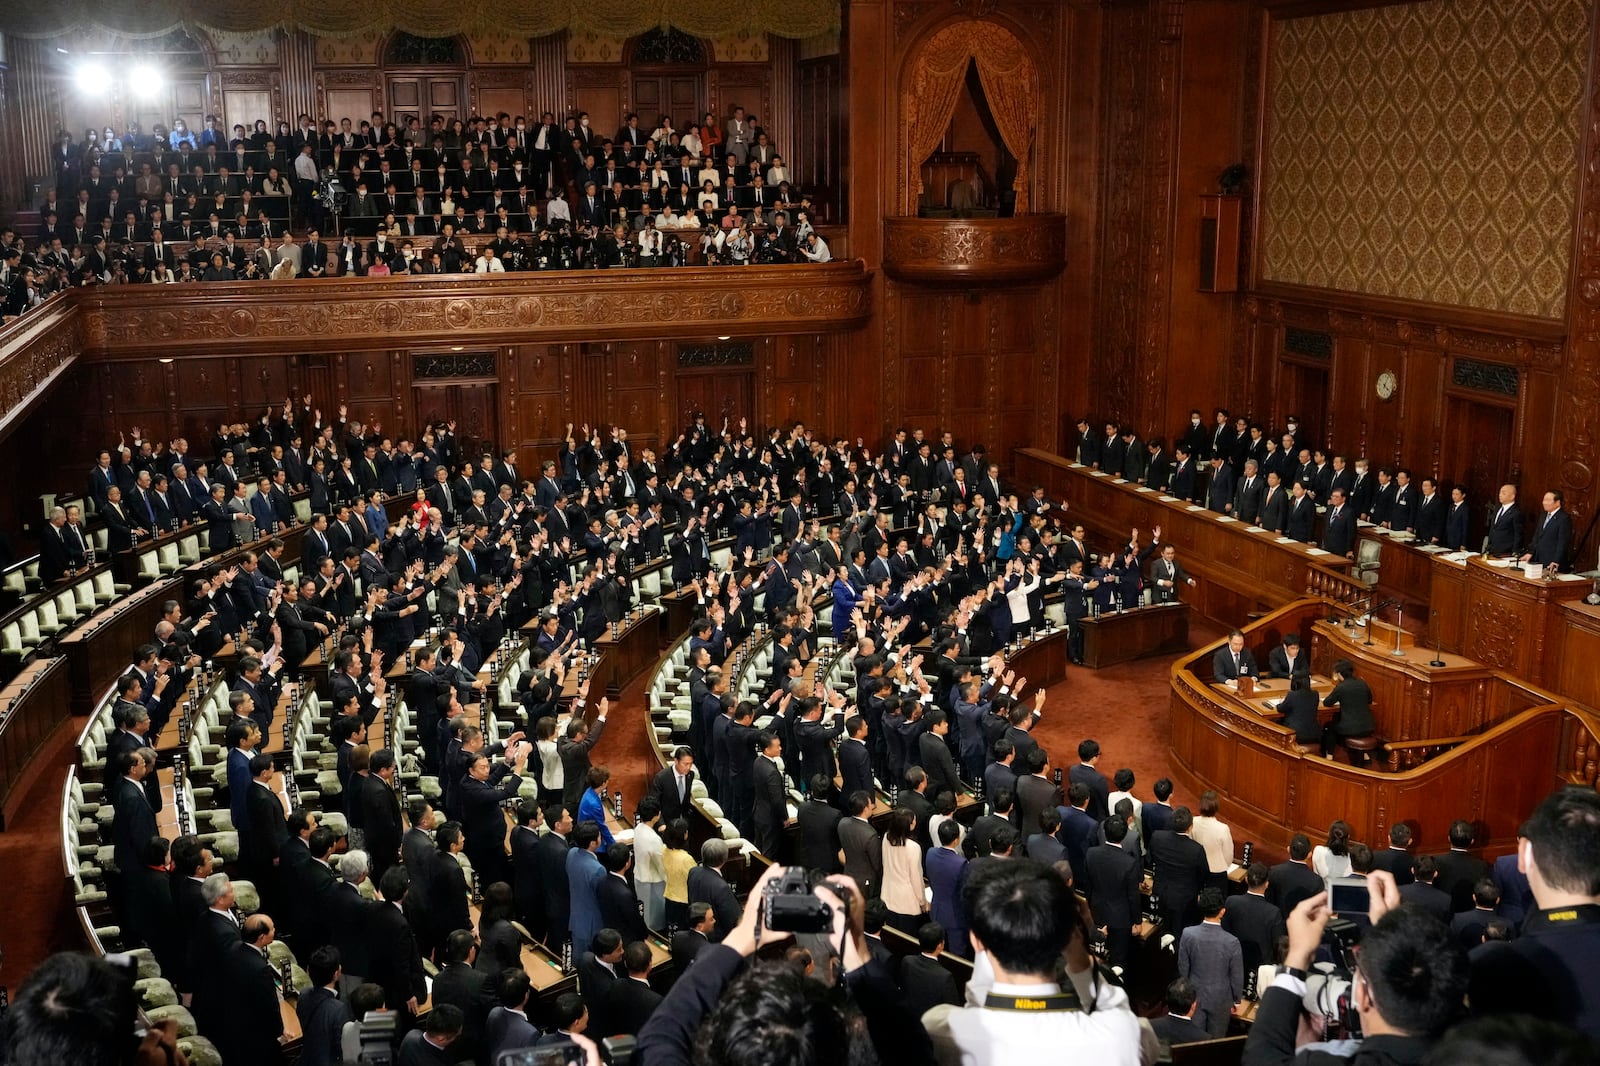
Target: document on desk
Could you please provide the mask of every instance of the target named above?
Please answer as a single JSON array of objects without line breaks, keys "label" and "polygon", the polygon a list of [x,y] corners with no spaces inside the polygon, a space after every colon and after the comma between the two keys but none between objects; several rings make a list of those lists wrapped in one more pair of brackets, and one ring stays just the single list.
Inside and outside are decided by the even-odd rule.
[{"label": "document on desk", "polygon": [[1128,484],[1127,479],[1119,477],[1113,479],[1113,484]]},{"label": "document on desk", "polygon": [[1431,554],[1443,554],[1449,550],[1437,545],[1419,545],[1419,550]]},{"label": "document on desk", "polygon": [[1454,563],[1463,564],[1472,556],[1473,552],[1463,551],[1450,552],[1445,557],[1446,561]]},{"label": "document on desk", "polygon": [[1203,511],[1207,509],[1197,504],[1191,504],[1186,509],[1187,511],[1194,512]]},{"label": "document on desk", "polygon": [[1148,486],[1141,485],[1135,491],[1142,493],[1148,493],[1156,491]]},{"label": "document on desk", "polygon": [[1077,462],[1069,463],[1069,468],[1074,469],[1083,469],[1085,465]]},{"label": "document on desk", "polygon": [[1262,527],[1256,526],[1251,526],[1245,531],[1258,534],[1271,532]]},{"label": "document on desk", "polygon": [[1241,520],[1235,517],[1227,515],[1221,515],[1217,520],[1221,523],[1237,523]]},{"label": "document on desk", "polygon": [[1585,575],[1577,573],[1562,573],[1557,575],[1556,580],[1567,582],[1573,582],[1589,580]]},{"label": "document on desk", "polygon": [[1107,471],[1097,470],[1092,470],[1091,472],[1092,476],[1099,477],[1106,477],[1110,476]]},{"label": "document on desk", "polygon": [[1326,556],[1331,553],[1327,551],[1316,547],[1308,547],[1306,550],[1307,554],[1313,556]]},{"label": "document on desk", "polygon": [[1276,539],[1275,543],[1282,544],[1296,543],[1292,539],[1286,536],[1281,536]]},{"label": "document on desk", "polygon": [[1163,502],[1173,503],[1174,502],[1180,502],[1177,498],[1172,496],[1163,494],[1157,498]]},{"label": "document on desk", "polygon": [[1369,521],[1357,519],[1357,528],[1372,528],[1375,524]]}]

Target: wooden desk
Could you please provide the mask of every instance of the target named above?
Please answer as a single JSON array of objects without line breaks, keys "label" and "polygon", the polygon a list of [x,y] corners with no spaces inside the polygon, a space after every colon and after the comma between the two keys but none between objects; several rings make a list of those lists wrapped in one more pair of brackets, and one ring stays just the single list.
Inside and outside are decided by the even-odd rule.
[{"label": "wooden desk", "polygon": [[184,587],[188,575],[181,573],[173,578],[152,584],[99,611],[90,619],[60,639],[57,646],[67,661],[72,683],[69,706],[74,714],[88,714],[93,710],[97,700],[133,662],[135,648],[154,639],[154,629],[161,616],[161,605],[170,598],[186,602]]},{"label": "wooden desk", "polygon": [[1540,686],[1553,686],[1562,670],[1560,628],[1564,618],[1562,604],[1581,599],[1592,589],[1590,580],[1571,575],[1559,575],[1554,581],[1526,577],[1520,568],[1498,566],[1474,555],[1464,562],[1464,601],[1460,608],[1465,624],[1460,653],[1489,667],[1507,671]]},{"label": "wooden desk", "polygon": [[661,628],[659,608],[648,604],[633,610],[615,632],[609,625],[593,647],[602,655],[603,671],[597,669],[597,679],[604,687],[591,686],[591,695],[597,699],[603,695],[614,699],[620,691],[655,663],[659,653]]},{"label": "wooden desk", "polygon": [[1153,655],[1177,653],[1188,649],[1188,622],[1191,609],[1187,603],[1176,602],[1136,608],[1120,612],[1102,613],[1098,618],[1086,617],[1080,621],[1084,635],[1083,663],[1087,667],[1100,668]]},{"label": "wooden desk", "polygon": [[1044,689],[1064,679],[1070,659],[1068,630],[1064,627],[1041,636],[1034,637],[1006,657],[1006,668],[1015,672],[1019,680],[1025,677],[1032,690]]},{"label": "wooden desk", "polygon": [[1558,649],[1560,670],[1552,685],[1570,698],[1592,709],[1600,708],[1600,656],[1600,607],[1569,599],[1561,604],[1563,622]]},{"label": "wooden desk", "polygon": [[[1360,527],[1358,538],[1360,545],[1373,545],[1378,553],[1377,589],[1384,598],[1400,599],[1409,619],[1414,617],[1419,624],[1427,622],[1432,593],[1433,560],[1438,553],[1424,550],[1415,540],[1404,534],[1384,531],[1374,525]],[[1358,547],[1358,558],[1363,554]]]},{"label": "wooden desk", "polygon": [[1196,578],[1198,587],[1185,597],[1198,613],[1230,629],[1245,616],[1291,603],[1313,585],[1314,570],[1347,572],[1351,563],[1312,545],[1290,541],[1268,532],[1251,533],[1247,524],[1138,485],[1094,472],[1063,457],[1037,449],[1019,449],[1015,462],[1017,480],[1045,486],[1048,495],[1069,505],[1070,521],[1081,521],[1090,532],[1095,547],[1124,542],[1131,528],[1138,528],[1146,541],[1153,526],[1162,527],[1162,541],[1177,546],[1179,562]]},{"label": "wooden desk", "polygon": [[[1384,840],[1393,821],[1406,819],[1424,851],[1448,847],[1448,827],[1457,818],[1477,822],[1485,850],[1510,848],[1521,821],[1559,780],[1556,763],[1567,713],[1553,696],[1502,673],[1454,657],[1438,670],[1426,666],[1432,650],[1410,647],[1404,657],[1384,662],[1393,643],[1364,648],[1364,634],[1325,623],[1326,604],[1308,600],[1281,609],[1245,627],[1246,642],[1260,657],[1287,632],[1310,633],[1313,671],[1326,676],[1331,660],[1350,657],[1374,691],[1379,728],[1387,738],[1459,738],[1444,752],[1401,772],[1356,767],[1297,751],[1292,732],[1262,712],[1261,699],[1283,695],[1282,681],[1251,702],[1212,682],[1211,661],[1216,643],[1179,660],[1173,671],[1169,762],[1174,780],[1187,795],[1216,789],[1236,837],[1279,851],[1296,831],[1320,838],[1335,817],[1351,823],[1355,840]],[[1473,720],[1482,727],[1466,741],[1458,740]]]},{"label": "wooden desk", "polygon": [[15,814],[35,776],[49,769],[34,758],[63,724],[72,721],[66,711],[71,690],[70,674],[65,658],[34,659],[0,691],[0,832]]}]

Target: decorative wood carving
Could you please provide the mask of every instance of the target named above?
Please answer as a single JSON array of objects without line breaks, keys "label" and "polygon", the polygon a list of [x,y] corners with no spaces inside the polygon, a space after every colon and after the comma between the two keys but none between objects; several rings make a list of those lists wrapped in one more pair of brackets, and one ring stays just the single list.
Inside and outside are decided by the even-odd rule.
[{"label": "decorative wood carving", "polygon": [[86,345],[109,358],[169,352],[187,342],[225,337],[245,348],[273,349],[284,340],[314,341],[336,337],[344,344],[364,335],[379,343],[398,332],[412,345],[437,341],[491,343],[563,337],[577,329],[594,338],[626,336],[648,322],[701,333],[766,331],[778,320],[798,330],[843,331],[865,322],[870,313],[868,276],[858,263],[819,266],[673,271],[669,278],[618,272],[495,279],[351,279],[205,286],[164,292],[156,303],[137,290],[80,290],[69,296],[82,308]]},{"label": "decorative wood carving", "polygon": [[80,320],[75,308],[58,298],[43,309],[31,313],[9,328],[0,354],[0,433],[9,432],[14,420],[24,414],[28,406],[74,363],[84,344]]},{"label": "decorative wood carving", "polygon": [[1039,282],[1055,277],[1065,265],[1066,216],[1055,214],[1038,214],[1006,219],[949,219],[885,218],[884,223],[884,271],[897,280],[936,284],[1001,284],[1013,282]]},{"label": "decorative wood carving", "polygon": [[[1600,437],[1600,71],[1591,63],[1585,100],[1578,196],[1578,244],[1567,289],[1567,319],[1568,335],[1553,440],[1559,440],[1563,461],[1556,472],[1568,504],[1581,520],[1595,508],[1595,473]],[[1594,38],[1600,38],[1600,21],[1591,25],[1592,55]]]}]

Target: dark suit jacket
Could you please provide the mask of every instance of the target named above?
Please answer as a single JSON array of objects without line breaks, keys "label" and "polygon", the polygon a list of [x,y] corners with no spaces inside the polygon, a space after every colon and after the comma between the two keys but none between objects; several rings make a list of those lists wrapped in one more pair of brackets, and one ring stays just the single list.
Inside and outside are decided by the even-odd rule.
[{"label": "dark suit jacket", "polygon": [[1274,903],[1285,917],[1304,899],[1323,891],[1325,883],[1308,864],[1289,861],[1271,867],[1267,894],[1267,898]]},{"label": "dark suit jacket", "polygon": [[1158,1039],[1168,1045],[1192,1043],[1212,1039],[1206,1030],[1188,1018],[1169,1014],[1151,1020],[1151,1026]]},{"label": "dark suit jacket", "polygon": [[1239,655],[1239,665],[1236,669],[1230,648],[1226,644],[1215,652],[1213,659],[1213,679],[1218,682],[1236,680],[1241,673],[1259,680],[1260,672],[1251,650],[1247,647],[1242,649]]},{"label": "dark suit jacket", "polygon": [[622,977],[613,983],[606,997],[606,1014],[609,1024],[610,1035],[637,1035],[664,998],[647,984],[631,977]]},{"label": "dark suit jacket", "polygon": [[567,839],[553,832],[549,832],[540,837],[537,845],[538,865],[546,922],[552,939],[557,941],[566,935],[570,917],[570,886],[566,870],[566,855],[571,846]]},{"label": "dark suit jacket", "polygon": [[652,793],[660,803],[663,824],[669,824],[675,818],[686,815],[688,809],[692,804],[692,790],[697,774],[692,768],[685,783],[683,799],[680,804],[674,768],[668,765],[655,775],[652,785]]},{"label": "dark suit jacket", "polygon": [[1072,866],[1075,876],[1086,870],[1086,856],[1092,844],[1097,823],[1085,812],[1075,807],[1060,807],[1062,821],[1057,833],[1066,848],[1068,860]]},{"label": "dark suit jacket", "polygon": [[1411,884],[1415,878],[1415,857],[1405,850],[1391,847],[1373,851],[1373,869],[1387,871],[1394,875],[1397,885],[1403,886]]},{"label": "dark suit jacket", "polygon": [[112,830],[113,856],[119,868],[126,871],[135,869],[143,864],[143,849],[158,832],[156,818],[143,789],[137,784],[125,778],[118,778],[115,787],[113,804],[114,812]]},{"label": "dark suit jacket", "polygon": [[649,932],[639,911],[637,897],[624,878],[608,873],[601,881],[597,889],[597,897],[604,928],[615,928],[623,937],[625,943],[645,940]]},{"label": "dark suit jacket", "polygon": [[711,904],[715,919],[713,939],[719,942],[728,931],[736,927],[742,913],[742,908],[737,900],[731,887],[719,871],[700,865],[690,870],[687,880],[687,893],[690,904],[703,901]]},{"label": "dark suit jacket", "polygon": [[1281,644],[1269,653],[1269,663],[1268,676],[1275,678],[1310,677],[1310,657],[1308,652],[1303,646],[1296,656],[1292,671],[1285,650]]},{"label": "dark suit jacket", "polygon": [[1240,476],[1235,493],[1233,515],[1244,521],[1255,523],[1261,509],[1266,487],[1266,478],[1259,473],[1251,479]]},{"label": "dark suit jacket", "polygon": [[785,792],[780,773],[771,760],[757,757],[753,771],[754,794],[752,810],[753,842],[760,851],[769,858],[778,862],[784,823],[787,817]]},{"label": "dark suit jacket", "polygon": [[[1089,789],[1090,799],[1087,811],[1091,818],[1102,821],[1109,816],[1109,783],[1103,774],[1093,767],[1079,762],[1068,769],[1068,787],[1072,784],[1083,784]],[[1032,827],[1024,825],[1025,830],[1031,831]]]},{"label": "dark suit jacket", "polygon": [[1023,832],[1031,834],[1039,828],[1039,815],[1046,809],[1060,806],[1063,801],[1061,788],[1049,779],[1030,774],[1018,778],[1016,789],[1016,809]]},{"label": "dark suit jacket", "polygon": [[1290,539],[1306,543],[1312,542],[1317,513],[1315,503],[1308,494],[1297,499],[1291,497],[1288,503],[1285,533]]},{"label": "dark suit jacket", "polygon": [[1128,931],[1137,922],[1141,911],[1140,890],[1143,872],[1137,859],[1118,845],[1105,844],[1089,848],[1085,858],[1084,887],[1089,897],[1095,924]]},{"label": "dark suit jacket", "polygon": [[706,935],[694,929],[682,929],[674,934],[671,943],[671,957],[675,974],[679,977],[701,951],[711,943]]},{"label": "dark suit jacket", "polygon": [[1316,692],[1309,688],[1289,691],[1279,703],[1277,708],[1283,716],[1281,724],[1294,730],[1297,741],[1302,744],[1310,744],[1320,741],[1322,730],[1318,715]]},{"label": "dark suit jacket", "polygon": [[1443,922],[1449,923],[1452,915],[1450,895],[1434,885],[1416,881],[1400,886],[1399,891],[1402,902],[1417,905]]},{"label": "dark suit jacket", "polygon": [[840,869],[838,854],[840,848],[839,825],[843,816],[837,808],[827,803],[824,798],[810,798],[800,805],[797,814],[799,837],[796,863],[808,870],[820,870],[829,874],[839,873]]},{"label": "dark suit jacket", "polygon": [[1361,736],[1373,733],[1377,729],[1371,710],[1372,693],[1366,682],[1359,678],[1348,678],[1338,683],[1323,701],[1325,707],[1338,706],[1339,710],[1335,732],[1341,736]]},{"label": "dark suit jacket", "polygon": [[1228,511],[1233,501],[1235,477],[1233,469],[1225,463],[1219,468],[1211,468],[1210,473],[1210,480],[1207,492],[1207,505],[1209,509],[1218,512]]},{"label": "dark suit jacket", "polygon": [[392,1010],[402,1009],[409,998],[414,997],[420,1002],[427,994],[425,976],[413,931],[399,907],[383,901],[370,913],[367,925],[367,940],[369,963],[367,977],[384,988],[386,1005]]},{"label": "dark suit jacket", "polygon": [[373,873],[381,879],[381,872],[398,862],[402,832],[401,815],[398,799],[394,790],[378,776],[370,774],[365,779],[352,778],[353,784],[359,780],[363,789],[361,801],[365,838],[365,849],[370,856]]},{"label": "dark suit jacket", "polygon": [[1284,914],[1264,896],[1246,893],[1229,897],[1222,923],[1224,929],[1239,939],[1242,948],[1245,972],[1250,973],[1253,968],[1275,959],[1277,938],[1287,932]]},{"label": "dark suit jacket", "polygon": [[1533,556],[1532,561],[1544,565],[1554,564],[1564,569],[1569,563],[1572,541],[1572,523],[1570,515],[1562,508],[1538,519],[1534,535],[1527,550]]},{"label": "dark suit jacket", "polygon": [[1152,835],[1150,846],[1154,870],[1154,891],[1159,895],[1163,909],[1184,927],[1197,923],[1199,919],[1197,896],[1209,873],[1205,850],[1199,843],[1186,836],[1170,830],[1163,830]]},{"label": "dark suit jacket", "polygon": [[1338,508],[1337,514],[1330,508],[1323,540],[1323,549],[1338,555],[1347,555],[1353,550],[1356,539],[1356,523],[1357,517],[1355,509],[1347,503]]},{"label": "dark suit jacket", "polygon": [[837,823],[836,830],[845,857],[844,872],[855,880],[868,898],[876,897],[881,887],[882,869],[881,835],[867,821],[855,818],[843,818]]},{"label": "dark suit jacket", "polygon": [[212,971],[213,978],[227,990],[218,1000],[220,1009],[209,1033],[229,1066],[275,1066],[280,1061],[277,1038],[284,1030],[273,969],[260,950],[242,942],[235,943],[219,969]]},{"label": "dark suit jacket", "polygon": [[1520,511],[1513,503],[1502,513],[1498,505],[1493,513],[1488,534],[1488,549],[1491,554],[1500,555],[1509,555],[1514,553],[1522,537],[1522,525]]},{"label": "dark suit jacket", "polygon": [[942,792],[948,791],[954,796],[959,796],[963,790],[958,771],[945,738],[930,732],[924,732],[918,738],[918,762],[928,775],[927,795],[936,797]]},{"label": "dark suit jacket", "polygon": [[313,988],[302,994],[294,1005],[303,1035],[299,1062],[304,1066],[342,1066],[342,1032],[344,1024],[354,1019],[350,1009],[331,989]]},{"label": "dark suit jacket", "polygon": [[1457,506],[1453,501],[1446,504],[1445,531],[1441,546],[1454,550],[1466,550],[1470,524],[1470,513],[1468,505],[1464,502]]},{"label": "dark suit jacket", "polygon": [[1477,881],[1490,877],[1490,866],[1487,862],[1467,852],[1453,850],[1434,857],[1438,873],[1433,885],[1450,895],[1452,914],[1474,908],[1473,887]]},{"label": "dark suit jacket", "polygon": [[901,965],[902,999],[911,1016],[920,1018],[925,1011],[940,1004],[958,1005],[962,1002],[961,989],[954,975],[937,960],[921,954],[905,956]]},{"label": "dark suit jacket", "polygon": [[494,985],[489,976],[464,963],[452,963],[442,968],[434,979],[431,991],[431,1000],[434,1005],[451,1004],[461,1009],[464,1016],[463,1031],[456,1043],[462,1052],[454,1058],[471,1057],[482,1062],[486,1053],[484,1033],[488,1014],[498,1003]]},{"label": "dark suit jacket", "polygon": [[516,1049],[531,1046],[540,1038],[539,1031],[524,1017],[511,1011],[503,1006],[497,1006],[491,1011],[486,1024],[486,1036],[491,1062],[501,1050]]}]

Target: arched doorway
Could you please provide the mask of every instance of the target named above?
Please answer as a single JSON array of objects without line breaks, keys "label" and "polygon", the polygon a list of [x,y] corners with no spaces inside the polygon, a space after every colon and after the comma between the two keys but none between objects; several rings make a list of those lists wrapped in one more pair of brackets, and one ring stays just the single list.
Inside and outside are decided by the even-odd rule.
[{"label": "arched doorway", "polygon": [[631,109],[638,113],[641,129],[654,130],[661,115],[669,116],[676,128],[683,129],[700,119],[707,99],[706,87],[707,47],[702,39],[671,28],[647,32],[631,40],[626,63],[631,78],[630,93]]}]

